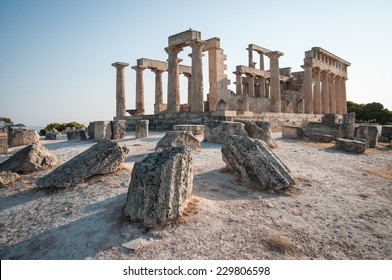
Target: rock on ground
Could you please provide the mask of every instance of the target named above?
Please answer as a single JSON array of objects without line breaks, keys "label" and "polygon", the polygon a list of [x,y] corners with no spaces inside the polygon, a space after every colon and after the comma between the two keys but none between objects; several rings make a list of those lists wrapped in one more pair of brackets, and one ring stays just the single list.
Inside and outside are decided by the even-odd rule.
[{"label": "rock on ground", "polygon": [[147,120],[138,120],[137,122],[136,120],[135,134],[135,138],[145,138],[149,137],[149,121]]},{"label": "rock on ground", "polygon": [[286,188],[291,185],[295,184],[295,180],[292,176],[290,171],[284,164],[264,142],[260,140],[241,136],[230,136],[222,146],[221,150],[223,159],[227,166],[229,168],[235,172],[241,179],[243,181],[249,184],[265,190],[271,188],[275,190]]},{"label": "rock on ground", "polygon": [[36,183],[38,187],[45,188],[51,187],[60,188],[74,186],[86,179],[92,176],[111,173],[115,171],[124,160],[129,151],[127,147],[120,147],[117,143],[110,140],[104,140],[93,146],[60,166],[47,175],[40,178]]},{"label": "rock on ground", "polygon": [[313,141],[325,143],[329,143],[335,140],[335,137],[331,135],[322,134],[316,133],[314,133],[309,135],[309,139]]},{"label": "rock on ground", "polygon": [[9,171],[2,171],[4,172],[0,172],[0,186],[5,186],[13,184],[16,181],[20,179],[20,176],[16,173]]},{"label": "rock on ground", "polygon": [[244,124],[239,122],[223,121],[210,121],[212,122],[207,122],[205,125],[205,129],[204,140],[208,142],[219,143],[224,143],[226,138],[229,136],[233,135],[237,135],[248,136],[248,134],[245,129],[245,125]]},{"label": "rock on ground", "polygon": [[271,148],[276,148],[277,146],[275,139],[273,138],[271,129],[269,123],[267,122],[261,123],[263,122],[257,122],[247,120],[243,121],[240,121],[245,124],[245,129],[249,136],[249,137],[262,140]]},{"label": "rock on ground", "polygon": [[357,127],[356,127],[354,131],[354,134],[355,138],[364,139],[366,139],[368,144],[368,147],[371,148],[375,148],[378,140],[378,131],[377,126],[373,125],[361,125]]},{"label": "rock on ground", "polygon": [[24,145],[28,145],[36,143],[39,141],[39,136],[37,132],[35,130],[26,128],[13,128],[9,134],[9,146],[12,147]]},{"label": "rock on ground", "polygon": [[340,150],[353,153],[362,153],[365,151],[367,144],[367,142],[361,142],[363,141],[345,139],[341,138],[337,138],[336,141],[335,147],[339,150]]},{"label": "rock on ground", "polygon": [[67,139],[70,141],[82,141],[87,139],[86,136],[86,132],[82,129],[78,129],[74,130],[71,130],[67,131]]},{"label": "rock on ground", "polygon": [[45,136],[45,140],[56,140],[57,138],[57,133],[54,131],[46,131]]},{"label": "rock on ground", "polygon": [[54,155],[48,150],[43,146],[38,143],[27,146],[16,153],[11,157],[5,161],[0,164],[0,171],[9,171],[21,173],[25,173],[37,171],[44,170],[50,167],[57,165],[58,161],[55,155]]},{"label": "rock on ground", "polygon": [[190,150],[194,151],[196,150],[200,150],[200,143],[199,141],[192,133],[184,131],[168,131],[170,132],[166,132],[165,136],[158,142],[155,149],[156,151],[160,151],[166,148],[174,147],[178,147],[183,145],[187,146]]},{"label": "rock on ground", "polygon": [[168,148],[163,151],[150,154],[143,160],[135,163],[132,173],[130,185],[128,190],[125,214],[130,217],[131,221],[141,223],[146,227],[154,227],[180,217],[187,204],[192,192],[193,176],[193,163],[191,153],[184,145],[180,147]]}]

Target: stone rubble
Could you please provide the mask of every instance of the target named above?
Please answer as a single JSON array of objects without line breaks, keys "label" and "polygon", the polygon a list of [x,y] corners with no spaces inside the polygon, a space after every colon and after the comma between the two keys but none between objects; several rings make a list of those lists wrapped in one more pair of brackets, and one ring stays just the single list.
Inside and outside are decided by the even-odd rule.
[{"label": "stone rubble", "polygon": [[195,151],[200,150],[200,143],[199,141],[192,133],[184,131],[168,131],[164,136],[157,144],[155,150],[156,151],[160,151],[166,149],[166,148],[177,147],[184,145],[188,147],[191,151]]}]

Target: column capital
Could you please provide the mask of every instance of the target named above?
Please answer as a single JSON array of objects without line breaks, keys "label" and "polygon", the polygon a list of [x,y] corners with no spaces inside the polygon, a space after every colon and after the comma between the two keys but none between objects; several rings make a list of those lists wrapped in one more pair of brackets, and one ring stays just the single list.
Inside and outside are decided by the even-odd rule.
[{"label": "column capital", "polygon": [[309,65],[305,65],[307,64],[299,66],[305,70],[309,70],[308,71],[310,70],[311,71],[315,68],[313,66]]},{"label": "column capital", "polygon": [[254,77],[257,76],[253,73],[246,73],[244,74],[248,77]]},{"label": "column capital", "polygon": [[191,79],[192,74],[190,73],[184,73],[186,72],[182,73],[183,75],[189,79],[190,77]]},{"label": "column capital", "polygon": [[132,66],[131,68],[135,70],[137,72],[141,72],[146,69],[145,67],[137,66]]},{"label": "column capital", "polygon": [[111,65],[117,68],[118,69],[119,69],[129,66],[129,63],[121,62],[114,62],[116,63],[112,63]]},{"label": "column capital", "polygon": [[172,46],[170,47],[166,47],[165,50],[169,55],[177,55],[181,50],[182,52],[183,48],[178,46]]},{"label": "column capital", "polygon": [[239,76],[243,74],[241,71],[235,71],[231,73],[236,74],[234,75]]},{"label": "column capital", "polygon": [[150,69],[153,73],[157,74],[161,74],[166,71],[155,68],[152,68]]},{"label": "column capital", "polygon": [[265,55],[271,59],[278,59],[279,57],[284,55],[284,53],[277,51],[273,51],[271,52],[265,53]]},{"label": "column capital", "polygon": [[206,42],[201,40],[194,40],[190,41],[189,45],[192,49],[195,48],[202,48],[205,44],[206,46]]},{"label": "column capital", "polygon": [[318,74],[322,72],[320,68],[316,67],[315,67],[312,69],[315,74]]}]

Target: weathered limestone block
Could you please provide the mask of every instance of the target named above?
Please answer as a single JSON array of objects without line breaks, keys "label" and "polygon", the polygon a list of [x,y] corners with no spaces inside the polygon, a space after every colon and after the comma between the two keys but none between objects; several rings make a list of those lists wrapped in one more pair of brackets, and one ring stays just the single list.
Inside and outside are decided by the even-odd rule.
[{"label": "weathered limestone block", "polygon": [[325,143],[329,143],[335,140],[335,137],[331,135],[328,135],[315,133],[308,136],[310,140]]},{"label": "weathered limestone block", "polygon": [[345,124],[355,124],[356,117],[355,112],[353,112],[344,114],[343,115],[342,123]]},{"label": "weathered limestone block", "polygon": [[245,129],[249,136],[249,137],[262,140],[271,148],[276,148],[277,144],[272,134],[272,131],[268,122],[260,122],[262,121],[255,122],[247,120],[243,121],[240,121],[245,124]]},{"label": "weathered limestone block", "polygon": [[366,147],[366,142],[361,142],[363,141],[345,139],[341,138],[337,138],[336,141],[335,147],[339,150],[340,150],[353,153],[362,153],[365,151]]},{"label": "weathered limestone block", "polygon": [[95,121],[94,124],[94,140],[97,141],[110,140],[112,136],[112,133],[110,121]]},{"label": "weathered limestone block", "polygon": [[381,135],[383,137],[387,137],[387,138],[392,140],[392,125],[384,125],[382,126]]},{"label": "weathered limestone block", "polygon": [[174,131],[186,131],[190,132],[194,135],[203,135],[205,130],[204,125],[174,125],[173,128]]},{"label": "weathered limestone block", "polygon": [[339,115],[334,113],[327,113],[329,114],[324,114],[324,115],[321,120],[322,124],[329,125],[333,125],[339,122]]},{"label": "weathered limestone block", "polygon": [[285,138],[298,139],[302,139],[304,134],[304,133],[301,127],[299,126],[282,126],[282,137]]},{"label": "weathered limestone block", "polygon": [[244,124],[239,122],[221,121],[210,121],[212,122],[207,122],[205,125],[205,129],[204,140],[208,142],[220,143],[224,143],[227,137],[234,135],[237,135],[248,136],[248,134],[245,129],[245,125]]},{"label": "weathered limestone block", "polygon": [[227,138],[221,149],[223,159],[226,164],[232,170],[245,182],[265,190],[271,188],[275,190],[286,188],[295,183],[290,171],[264,142],[257,139],[252,139],[248,137],[234,135]]},{"label": "weathered limestone block", "polygon": [[136,125],[135,138],[147,138],[149,135],[149,127],[148,129],[149,121],[147,120],[140,120],[136,122]]},{"label": "weathered limestone block", "polygon": [[192,133],[184,131],[168,131],[164,136],[157,144],[155,150],[159,151],[163,150],[167,148],[183,146],[187,146],[191,151],[200,150],[200,143],[199,141]]},{"label": "weathered limestone block", "polygon": [[87,129],[88,138],[92,140],[93,138],[94,140],[94,122],[90,122]]},{"label": "weathered limestone block", "polygon": [[368,147],[371,148],[375,148],[378,140],[378,131],[377,126],[365,125],[361,125],[357,127],[356,126],[354,133],[355,138],[366,139],[368,143]]},{"label": "weathered limestone block", "polygon": [[387,137],[381,136],[378,137],[378,142],[385,143],[389,143],[390,141],[391,140]]},{"label": "weathered limestone block", "polygon": [[[11,137],[9,146],[12,147],[23,145],[28,145],[36,143],[39,141],[39,135],[36,131],[36,130],[25,128],[12,128]],[[9,136],[10,138],[10,133]]]},{"label": "weathered limestone block", "polygon": [[4,172],[0,172],[0,186],[5,186],[13,184],[15,182],[20,179],[20,176],[16,173],[9,171],[2,171]]},{"label": "weathered limestone block", "polygon": [[8,159],[0,164],[0,171],[9,171],[21,173],[25,173],[43,170],[57,165],[58,161],[55,155],[54,155],[48,150],[43,146],[38,143],[32,144],[22,149],[16,153]]},{"label": "weathered limestone block", "polygon": [[0,154],[7,154],[8,152],[8,137],[7,132],[0,132]]},{"label": "weathered limestone block", "polygon": [[351,138],[354,136],[355,124],[355,113],[353,112],[349,113],[345,114],[344,113],[341,127],[340,131],[341,130],[340,136],[341,136],[344,138],[350,139]]},{"label": "weathered limestone block", "polygon": [[77,129],[75,130],[70,130],[66,132],[68,141],[82,141],[87,139],[86,136],[86,132],[82,129]]},{"label": "weathered limestone block", "polygon": [[135,163],[132,173],[130,185],[128,190],[125,214],[130,217],[131,221],[141,223],[147,227],[154,227],[180,217],[187,204],[192,192],[193,176],[192,158],[191,152],[184,146],[166,149],[161,152],[151,153],[141,161]]},{"label": "weathered limestone block", "polygon": [[66,162],[45,176],[40,178],[36,183],[38,187],[45,188],[53,187],[56,188],[63,188],[73,186],[75,186],[82,181],[92,176],[113,173],[124,160],[129,151],[127,147],[120,147],[117,143],[110,140],[104,140]]},{"label": "weathered limestone block", "polygon": [[45,140],[56,140],[57,138],[57,133],[54,131],[46,131],[45,136]]},{"label": "weathered limestone block", "polygon": [[126,129],[126,121],[124,120],[116,120],[110,122],[111,126],[111,129],[112,139],[123,139],[125,135]]}]

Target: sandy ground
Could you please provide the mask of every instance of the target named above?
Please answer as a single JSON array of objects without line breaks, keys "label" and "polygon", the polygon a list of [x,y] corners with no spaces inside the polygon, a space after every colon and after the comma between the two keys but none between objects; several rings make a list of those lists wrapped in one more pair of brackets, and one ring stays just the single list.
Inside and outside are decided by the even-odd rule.
[{"label": "sandy ground", "polygon": [[[27,175],[10,187],[0,188],[0,259],[7,259],[392,259],[392,149],[386,145],[382,145],[361,155],[338,152],[331,144],[323,144],[300,140],[283,139],[279,133],[274,133],[279,147],[274,151],[291,170],[297,181],[296,185],[283,193],[258,191],[242,184],[234,175],[225,171],[219,144],[202,143],[202,151],[193,153],[194,169],[193,200],[185,216],[166,226],[148,230],[129,222],[123,213],[132,167],[148,153],[153,152],[156,143],[164,133],[151,133],[148,139],[135,139],[134,134],[130,133],[118,143],[129,147],[130,153],[126,159],[125,168],[116,174],[94,177],[76,187],[57,191],[36,189],[35,181],[50,170]],[[53,141],[40,141],[63,162],[92,146],[93,141],[71,142],[62,139]],[[7,157],[1,156],[0,161],[4,161]],[[14,148],[11,153],[19,150]]]}]

